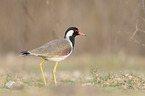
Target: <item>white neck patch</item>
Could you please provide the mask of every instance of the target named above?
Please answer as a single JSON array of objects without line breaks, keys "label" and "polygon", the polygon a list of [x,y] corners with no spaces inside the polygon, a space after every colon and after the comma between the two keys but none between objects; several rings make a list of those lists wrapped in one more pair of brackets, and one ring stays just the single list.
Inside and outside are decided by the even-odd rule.
[{"label": "white neck patch", "polygon": [[75,31],[71,30],[67,32],[66,37],[67,38],[68,38],[73,35],[74,32]]},{"label": "white neck patch", "polygon": [[71,46],[72,49],[73,47],[72,43],[69,38],[69,37],[73,35],[74,31],[72,30],[71,30],[67,32],[66,36],[66,40],[68,40]]}]

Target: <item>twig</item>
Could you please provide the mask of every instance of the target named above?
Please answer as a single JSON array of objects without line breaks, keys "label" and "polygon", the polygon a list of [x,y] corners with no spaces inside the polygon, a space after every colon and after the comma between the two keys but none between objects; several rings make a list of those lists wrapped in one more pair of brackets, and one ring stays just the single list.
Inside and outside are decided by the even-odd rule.
[{"label": "twig", "polygon": [[[134,32],[130,38],[130,41],[133,41],[138,44],[145,47],[145,44],[139,41],[133,39],[137,32],[141,32],[145,33],[145,31],[138,28],[138,20],[137,18],[136,24],[136,28]],[[143,17],[142,19],[144,20]]]},{"label": "twig", "polygon": [[138,24],[137,26],[138,22],[138,20],[137,18],[136,24],[136,28],[133,34],[130,38],[130,42],[132,40],[135,35],[138,31]]}]

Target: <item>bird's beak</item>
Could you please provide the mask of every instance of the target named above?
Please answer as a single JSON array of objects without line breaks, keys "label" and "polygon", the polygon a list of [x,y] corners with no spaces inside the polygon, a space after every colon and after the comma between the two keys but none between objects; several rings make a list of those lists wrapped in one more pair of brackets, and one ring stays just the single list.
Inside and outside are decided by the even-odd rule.
[{"label": "bird's beak", "polygon": [[79,35],[86,36],[84,33],[78,32]]}]

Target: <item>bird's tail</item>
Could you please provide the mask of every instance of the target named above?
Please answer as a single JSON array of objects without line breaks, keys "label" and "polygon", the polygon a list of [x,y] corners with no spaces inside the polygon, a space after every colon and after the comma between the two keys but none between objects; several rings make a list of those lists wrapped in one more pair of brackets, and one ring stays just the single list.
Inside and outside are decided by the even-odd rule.
[{"label": "bird's tail", "polygon": [[31,54],[27,51],[23,51],[20,53],[23,53],[19,56],[26,56]]}]

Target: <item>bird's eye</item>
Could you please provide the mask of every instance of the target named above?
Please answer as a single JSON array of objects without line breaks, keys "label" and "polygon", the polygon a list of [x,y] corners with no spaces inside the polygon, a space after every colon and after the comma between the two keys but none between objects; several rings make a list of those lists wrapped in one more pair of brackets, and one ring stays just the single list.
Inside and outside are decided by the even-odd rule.
[{"label": "bird's eye", "polygon": [[79,31],[75,29],[74,32],[78,32]]}]

